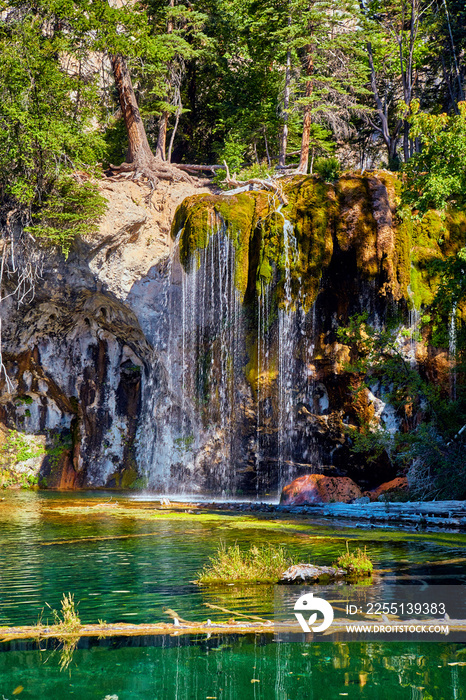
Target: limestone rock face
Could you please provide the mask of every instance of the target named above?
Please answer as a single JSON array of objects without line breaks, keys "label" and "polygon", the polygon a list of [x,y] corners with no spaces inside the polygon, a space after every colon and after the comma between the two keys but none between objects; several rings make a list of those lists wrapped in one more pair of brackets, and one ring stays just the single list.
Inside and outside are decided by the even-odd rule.
[{"label": "limestone rock face", "polygon": [[[77,239],[66,262],[59,253],[49,250],[43,260],[42,275],[34,290],[34,298],[16,308],[13,297],[1,303],[3,358],[8,377],[0,376],[0,421],[5,430],[5,448],[0,447],[0,461],[11,469],[11,483],[21,483],[23,473],[43,486],[65,488],[109,486],[127,487],[146,471],[137,456],[136,442],[145,385],[149,376],[160,423],[164,421],[163,405],[167,392],[167,372],[157,361],[151,344],[139,324],[147,318],[146,303],[149,297],[154,307],[160,306],[160,294],[134,295],[133,308],[125,302],[133,287],[150,276],[150,270],[166,260],[171,245],[169,233],[174,211],[183,198],[199,189],[162,183],[151,203],[146,200],[148,189],[131,182],[102,181],[101,190],[109,203],[98,232],[84,240]],[[155,419],[147,423],[148,435],[141,431],[140,442],[151,441],[158,425]],[[38,436],[40,448],[26,448],[30,437]],[[35,455],[34,460],[21,461],[22,452]]]},{"label": "limestone rock face", "polygon": [[0,407],[0,419],[8,428],[28,434],[42,434],[47,436],[41,475],[49,486],[73,487],[85,484],[97,487],[117,481],[122,465],[127,464],[134,440],[141,399],[141,379],[144,362],[148,360],[149,348],[133,313],[114,299],[101,293],[86,290],[66,301],[43,301],[32,306],[19,318],[18,313],[10,308],[10,325],[4,337],[5,348],[4,360],[9,379],[8,384],[3,377]]},{"label": "limestone rock face", "polygon": [[347,503],[362,496],[361,490],[353,480],[347,477],[331,477],[320,474],[311,474],[299,477],[283,488],[280,500],[280,505],[308,505],[335,502],[342,502]]},{"label": "limestone rock face", "polygon": [[[436,280],[428,278],[423,256],[441,257],[465,245],[466,221],[460,220],[451,238],[424,232],[415,245],[417,272],[410,283],[410,253],[413,234],[395,215],[395,183],[391,173],[346,174],[332,185],[317,177],[302,176],[283,179],[288,204],[281,207],[269,191],[214,195],[203,186],[161,183],[149,199],[148,189],[130,181],[103,180],[99,187],[110,204],[97,232],[75,242],[67,260],[49,249],[42,259],[41,275],[34,292],[17,307],[14,298],[4,298],[1,306],[3,358],[8,377],[0,375],[0,421],[8,431],[7,448],[22,443],[15,433],[37,437],[45,453],[33,464],[44,484],[65,488],[142,485],[162,491],[232,495],[276,493],[287,483],[282,502],[323,502],[354,499],[397,475],[385,453],[369,464],[351,449],[350,428],[383,429],[391,433],[410,426],[386,398],[386,389],[378,381],[366,388],[357,373],[346,371],[355,358],[338,337],[338,328],[365,310],[368,324],[381,329],[394,315],[408,325],[410,297],[418,305],[431,302]],[[417,362],[428,379],[448,388],[451,369],[446,348],[431,351],[412,331],[399,337],[399,349],[409,362]],[[321,474],[308,474],[317,466]]]}]

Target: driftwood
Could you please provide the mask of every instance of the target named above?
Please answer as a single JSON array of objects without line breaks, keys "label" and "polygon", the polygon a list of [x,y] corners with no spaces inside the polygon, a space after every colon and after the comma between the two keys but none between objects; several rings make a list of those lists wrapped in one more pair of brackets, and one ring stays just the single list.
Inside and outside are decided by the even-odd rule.
[{"label": "driftwood", "polygon": [[210,634],[214,633],[229,634],[242,634],[260,632],[273,632],[273,621],[267,620],[262,622],[241,620],[242,621],[213,622],[209,620],[202,622],[187,622],[174,619],[174,623],[139,624],[117,623],[113,624],[109,623],[82,625],[71,633],[64,632],[61,626],[53,625],[47,626],[43,625],[10,627],[0,628],[0,643],[21,639],[57,639],[61,641],[71,640],[75,641],[82,637],[96,637],[100,638],[122,636],[170,635],[175,636],[186,634]]},{"label": "driftwood", "polygon": [[[173,636],[203,634],[210,636],[214,634],[248,634],[252,633],[271,634],[279,632],[284,633],[301,633],[295,619],[276,621],[268,620],[263,622],[253,621],[241,621],[213,622],[209,620],[205,622],[193,622],[177,624],[168,623],[138,624],[119,623],[111,624],[82,625],[72,633],[65,633],[60,626],[25,626],[5,628],[0,629],[0,642],[4,643],[21,639],[25,640],[29,639],[34,640],[57,639],[65,644],[68,640],[74,644],[82,637],[90,637],[105,638],[121,636],[150,636],[166,635]],[[443,625],[447,624],[450,632],[466,632],[466,620],[448,619],[444,618],[429,621],[433,624]],[[348,624],[358,624],[354,619],[336,619],[324,634],[328,635],[340,631],[344,633]],[[366,628],[380,625],[380,620],[373,620],[364,615],[364,624]],[[425,624],[425,620],[402,620],[403,624],[410,625]],[[399,624],[399,619],[384,621],[385,625],[392,623]]]},{"label": "driftwood", "polygon": [[347,574],[346,571],[340,568],[324,566],[319,566],[308,564],[298,564],[290,567],[283,573],[281,578],[277,583],[284,584],[301,584],[332,581],[344,578]]},{"label": "driftwood", "polygon": [[211,172],[215,174],[217,170],[221,170],[225,169],[225,165],[207,165],[175,164],[176,168],[183,171],[195,173],[200,171]]},{"label": "driftwood", "polygon": [[232,611],[226,608],[216,605],[209,603],[204,603],[204,606],[214,610],[218,610],[227,614],[229,614],[233,617],[239,617],[243,619],[247,619],[266,624],[270,624],[270,620],[265,619],[255,615],[249,615],[235,611]]},{"label": "driftwood", "polygon": [[337,503],[302,506],[283,506],[278,509],[282,512],[308,514],[315,516],[328,516],[352,520],[367,521],[371,523],[404,524],[421,528],[429,526],[442,527],[457,529],[466,529],[466,501],[394,502],[374,502],[366,504],[351,504]]}]

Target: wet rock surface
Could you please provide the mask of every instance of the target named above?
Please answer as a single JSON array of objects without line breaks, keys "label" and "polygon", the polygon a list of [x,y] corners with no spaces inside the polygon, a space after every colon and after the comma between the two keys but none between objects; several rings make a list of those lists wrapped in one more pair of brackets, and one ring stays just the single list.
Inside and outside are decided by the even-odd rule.
[{"label": "wet rock surface", "polygon": [[[102,192],[110,204],[98,233],[76,243],[68,259],[49,253],[34,298],[17,308],[11,299],[2,304],[4,360],[12,383],[1,380],[0,421],[10,430],[44,437],[46,453],[39,473],[47,485],[65,488],[149,486],[162,492],[216,493],[228,496],[268,494],[316,469],[313,488],[283,503],[325,503],[357,499],[398,476],[385,453],[368,466],[363,455],[352,452],[348,430],[367,425],[392,432],[404,426],[401,417],[383,397],[385,389],[378,384],[365,389],[356,375],[348,372],[349,350],[338,341],[337,329],[353,315],[367,310],[368,322],[380,328],[394,314],[408,322],[409,234],[396,221],[393,177],[387,173],[345,174],[334,186],[309,176],[286,180],[288,206],[280,209],[267,192],[215,197],[202,188],[164,184],[154,193],[151,206],[145,200],[148,191],[134,183],[103,181]],[[426,377],[447,386],[449,378],[445,351],[434,351],[406,338],[399,350],[421,364]],[[420,299],[426,290],[417,287],[413,293]]]},{"label": "wet rock surface", "polygon": [[383,483],[375,489],[372,490],[367,494],[372,502],[380,499],[383,495],[389,496],[392,498],[397,495],[402,496],[406,496],[408,489],[408,479],[405,477],[396,477],[395,479]]},{"label": "wet rock surface", "polygon": [[21,311],[21,316],[11,309],[9,329],[4,336],[4,360],[10,383],[4,382],[0,406],[0,419],[9,429],[20,433],[45,435],[46,441],[39,477],[48,487],[73,488],[85,485],[119,485],[121,468],[130,462],[141,401],[141,379],[144,363],[148,361],[150,349],[134,315],[116,300],[102,293],[84,290],[66,300],[40,300]]}]

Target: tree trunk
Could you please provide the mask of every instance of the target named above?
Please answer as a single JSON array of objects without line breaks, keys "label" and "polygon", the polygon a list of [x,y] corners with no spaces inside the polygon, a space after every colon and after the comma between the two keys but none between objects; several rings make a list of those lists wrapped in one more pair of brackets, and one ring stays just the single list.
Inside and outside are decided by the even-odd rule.
[{"label": "tree trunk", "polygon": [[297,171],[299,173],[307,174],[309,157],[310,137],[312,118],[312,105],[310,104],[310,100],[313,90],[313,83],[311,78],[313,74],[314,65],[313,54],[313,46],[307,46],[306,65],[306,73],[307,79],[305,93],[307,100],[304,110],[303,129],[302,142],[301,147],[300,162]]},{"label": "tree trunk", "polygon": [[143,122],[141,117],[128,70],[125,61],[121,55],[111,56],[112,68],[116,86],[118,90],[120,106],[124,120],[127,132],[129,145],[128,150],[128,162],[139,165],[147,165],[154,157],[148,142]]},{"label": "tree trunk", "polygon": [[169,144],[167,159],[168,163],[170,163],[174,140],[176,133],[178,127],[180,114],[181,112],[181,108],[177,110],[175,119],[175,123],[172,132]]},{"label": "tree trunk", "polygon": [[[156,157],[161,159],[164,162],[166,158],[166,140],[168,127],[169,113],[170,112],[164,111],[161,116],[159,122],[159,129],[156,150]],[[167,34],[173,33],[173,19],[170,14],[167,24]],[[169,0],[169,8],[174,8],[174,0]],[[168,100],[168,89],[166,97]],[[167,79],[167,84],[169,83],[169,79]]]},{"label": "tree trunk", "polygon": [[163,112],[160,118],[159,123],[159,127],[157,143],[156,148],[156,157],[162,159],[160,160],[165,161],[166,145],[166,140],[168,125],[168,120],[169,116],[168,112]]},{"label": "tree trunk", "polygon": [[366,48],[369,62],[370,72],[370,80],[378,115],[381,125],[379,128],[370,120],[371,125],[380,133],[386,146],[388,152],[389,168],[398,160],[397,155],[397,148],[399,133],[403,122],[400,118],[392,134],[390,133],[387,108],[387,100],[383,103],[378,91],[375,68],[373,59],[372,46],[370,42],[366,42]]},{"label": "tree trunk", "polygon": [[266,133],[265,126],[263,131],[264,137],[265,147],[268,165],[269,169],[271,166],[271,160],[269,151],[268,147],[268,143]]},{"label": "tree trunk", "polygon": [[[284,95],[284,106],[283,125],[280,142],[279,167],[285,167],[286,161],[286,154],[288,138],[289,105],[290,97],[291,69],[291,52],[289,49],[287,53]],[[291,26],[291,16],[288,19],[288,26]]]},{"label": "tree trunk", "polygon": [[143,122],[140,114],[131,79],[124,59],[121,55],[111,56],[111,61],[115,82],[119,95],[119,101],[127,132],[129,143],[127,157],[128,162],[117,166],[110,166],[110,170],[119,173],[132,172],[136,175],[146,178],[152,188],[156,185],[159,179],[178,181],[193,182],[192,177],[182,170],[188,171],[190,166],[178,166],[171,165],[154,156],[149,145]]}]

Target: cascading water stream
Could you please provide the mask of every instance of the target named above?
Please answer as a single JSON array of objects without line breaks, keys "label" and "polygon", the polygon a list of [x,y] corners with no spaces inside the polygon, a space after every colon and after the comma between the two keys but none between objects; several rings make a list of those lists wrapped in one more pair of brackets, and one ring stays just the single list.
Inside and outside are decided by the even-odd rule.
[{"label": "cascading water stream", "polygon": [[457,301],[454,301],[453,303],[449,321],[449,350],[450,372],[450,395],[452,400],[456,400],[457,394],[457,376],[456,367],[457,345]]},{"label": "cascading water stream", "polygon": [[281,206],[276,211],[283,216],[283,232],[284,294],[283,305],[278,309],[279,327],[278,351],[279,355],[278,368],[278,403],[279,407],[278,424],[278,449],[279,471],[279,483],[280,489],[292,476],[292,462],[291,457],[294,419],[293,410],[293,388],[296,335],[296,314],[292,292],[291,268],[298,255],[297,246],[292,224],[281,213]]},{"label": "cascading water stream", "polygon": [[174,343],[171,324],[172,306],[176,303],[172,295],[172,281],[174,264],[178,256],[181,231],[176,238],[163,274],[162,307],[155,334],[155,350],[151,365],[146,368],[143,382],[141,419],[137,434],[135,447],[137,460],[140,465],[146,485],[157,490],[166,491],[170,481],[172,464],[177,461],[178,446],[177,441],[177,421],[175,417],[177,413],[176,378],[180,376],[180,369],[175,362]]},{"label": "cascading water stream", "polygon": [[[187,462],[191,470],[204,469],[206,465],[199,465],[197,461],[198,450],[202,447],[211,461],[212,480],[220,488],[228,493],[234,490],[234,471],[231,467],[236,421],[238,376],[241,369],[239,362],[239,351],[242,335],[242,322],[240,310],[240,297],[235,285],[235,251],[220,215],[214,215],[211,220],[207,245],[193,254],[186,270],[181,269],[181,335],[178,339],[181,347],[181,368],[178,391],[180,396],[182,423],[178,440],[182,461]],[[171,334],[176,335],[176,314],[172,314]]]},{"label": "cascading water stream", "polygon": [[417,363],[416,352],[417,354],[417,345],[419,330],[419,325],[421,317],[419,309],[416,308],[414,295],[410,285],[408,285],[407,290],[411,303],[411,307],[409,310],[409,344],[410,342],[408,357],[411,367],[416,367]]},{"label": "cascading water stream", "polygon": [[[200,489],[226,497],[235,495],[238,487],[255,488],[257,498],[275,485],[279,488],[294,478],[304,465],[322,463],[312,417],[326,409],[321,397],[327,393],[315,376],[314,353],[317,330],[315,305],[307,312],[299,278],[296,274],[299,253],[292,223],[285,218],[279,205],[274,211],[284,219],[281,240],[280,279],[270,280],[260,277],[256,280],[257,297],[249,297],[244,306],[237,284],[236,250],[238,231],[229,231],[221,214],[210,212],[206,240],[187,252],[182,230],[177,236],[170,257],[160,269],[163,302],[156,333],[154,365],[146,381],[142,427],[139,431],[138,458],[145,470],[149,486],[166,493],[194,493]],[[295,416],[297,404],[308,408]]]},{"label": "cascading water stream", "polygon": [[263,433],[267,433],[267,413],[264,406],[268,402],[270,395],[270,368],[269,364],[270,354],[270,286],[261,278],[259,284],[259,293],[257,303],[257,356],[256,429],[255,465],[256,469],[256,493],[259,494],[264,486],[262,476]]}]

